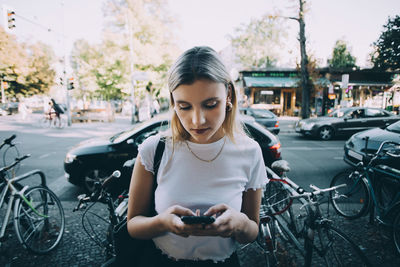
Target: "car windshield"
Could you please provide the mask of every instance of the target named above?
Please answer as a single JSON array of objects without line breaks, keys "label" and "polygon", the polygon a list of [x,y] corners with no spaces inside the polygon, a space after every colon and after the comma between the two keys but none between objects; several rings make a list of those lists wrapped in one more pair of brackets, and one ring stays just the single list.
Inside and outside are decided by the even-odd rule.
[{"label": "car windshield", "polygon": [[118,143],[122,141],[131,136],[133,131],[140,128],[146,127],[149,123],[147,122],[143,122],[135,124],[133,128],[131,128],[128,130],[120,132],[114,135],[109,139],[111,143]]},{"label": "car windshield", "polygon": [[334,110],[326,116],[331,117],[336,117],[340,118],[342,117],[346,114],[348,110],[346,109],[336,109]]},{"label": "car windshield", "polygon": [[387,130],[393,132],[400,133],[400,121],[397,122],[390,125],[386,128]]}]

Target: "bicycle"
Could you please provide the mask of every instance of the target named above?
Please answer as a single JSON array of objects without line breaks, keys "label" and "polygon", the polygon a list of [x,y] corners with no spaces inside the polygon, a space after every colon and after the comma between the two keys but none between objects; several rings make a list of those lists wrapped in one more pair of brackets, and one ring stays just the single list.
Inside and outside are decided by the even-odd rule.
[{"label": "bicycle", "polygon": [[[393,234],[393,239],[397,252],[400,253],[400,234],[399,230],[400,222],[400,170],[381,164],[378,161],[385,157],[400,158],[400,144],[390,141],[383,141],[375,153],[371,155],[366,154],[361,162],[359,162],[354,170],[342,172],[336,175],[331,182],[331,186],[338,184],[346,184],[348,187],[332,191],[330,198],[336,212],[343,217],[350,219],[355,219],[370,214],[370,223],[378,222],[378,224],[392,228]],[[365,151],[368,151],[368,138],[366,138]]]},{"label": "bicycle", "polygon": [[[41,254],[47,253],[54,249],[60,242],[64,232],[65,226],[65,221],[64,212],[60,201],[56,195],[46,186],[46,178],[43,172],[39,170],[34,170],[10,179],[7,178],[7,172],[18,164],[31,155],[26,155],[16,159],[11,165],[0,168],[0,180],[2,184],[0,203],[0,208],[2,208],[3,204],[7,204],[6,212],[1,224],[0,237],[0,247],[2,246],[2,242],[6,239],[5,232],[9,223],[12,207],[14,216],[12,217],[17,238],[23,247],[34,253]],[[41,184],[33,187],[27,186],[22,186],[19,182],[35,175],[39,175],[41,180]]]},{"label": "bicycle", "polygon": [[[0,145],[0,152],[4,147],[4,151],[2,157],[2,166],[6,166],[11,165],[12,161],[13,163],[15,159],[16,158],[20,157],[20,153],[18,148],[16,144],[12,141],[17,137],[14,133],[13,135],[3,140],[3,141]],[[13,168],[12,167],[12,172],[11,176],[15,176],[19,169],[19,163],[18,165]]]},{"label": "bicycle", "polygon": [[[78,205],[73,210],[73,212],[81,210],[84,210],[82,217],[82,225],[84,230],[92,241],[100,247],[104,249],[106,261],[102,266],[107,266],[113,262],[114,262],[116,255],[114,244],[114,240],[113,231],[118,224],[124,220],[126,220],[128,204],[128,195],[125,193],[120,194],[117,199],[113,199],[113,195],[109,190],[114,182],[121,176],[121,171],[115,171],[102,182],[95,182],[94,185],[95,190],[90,194],[78,195]],[[94,208],[96,203],[101,203],[107,205],[107,212],[104,212],[103,206],[99,209]],[[87,207],[86,203],[90,202],[92,203]],[[108,213],[103,215],[101,212]]]},{"label": "bicycle", "polygon": [[[322,215],[322,211],[320,206],[322,197],[329,192],[345,186],[346,185],[338,185],[330,188],[320,189],[314,185],[310,185],[312,192],[307,192],[296,184],[286,176],[278,176],[272,169],[267,168],[267,173],[271,177],[269,182],[265,188],[260,213],[260,232],[256,242],[263,250],[266,256],[267,266],[286,266],[296,264],[294,260],[298,258],[304,262],[304,266],[311,266],[319,264],[326,266],[371,266],[367,258],[359,247],[345,234],[334,226],[332,221]],[[316,261],[314,255],[319,256]]]},{"label": "bicycle", "polygon": [[44,115],[44,117],[40,119],[40,123],[41,127],[46,128],[54,127],[56,128],[60,128],[60,129],[65,127],[66,123],[65,119],[59,113],[57,116],[57,113],[52,111],[50,112],[46,112]]}]

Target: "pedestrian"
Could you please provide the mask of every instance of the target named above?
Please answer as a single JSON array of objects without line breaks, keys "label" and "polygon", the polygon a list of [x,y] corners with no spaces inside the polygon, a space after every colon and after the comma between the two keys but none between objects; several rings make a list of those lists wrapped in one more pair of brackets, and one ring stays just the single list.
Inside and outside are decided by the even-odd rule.
[{"label": "pedestrian", "polygon": [[[138,239],[152,239],[157,250],[154,256],[148,259],[146,266],[201,266],[239,266],[237,255],[235,251],[236,243],[249,243],[255,240],[258,234],[259,212],[263,186],[266,181],[266,173],[260,146],[245,134],[237,115],[237,94],[228,72],[215,51],[208,47],[195,47],[181,54],[169,72],[168,84],[170,93],[171,113],[171,129],[167,132],[149,137],[139,147],[139,153],[133,170],[129,192],[128,221],[128,230],[131,236]],[[153,178],[153,159],[156,147],[162,135],[165,140],[165,149],[158,169],[157,178],[158,185],[153,196],[152,192]],[[183,223],[181,216],[211,216],[216,220],[209,224],[203,223],[191,224]],[[150,214],[153,197],[157,214],[151,218]]]}]

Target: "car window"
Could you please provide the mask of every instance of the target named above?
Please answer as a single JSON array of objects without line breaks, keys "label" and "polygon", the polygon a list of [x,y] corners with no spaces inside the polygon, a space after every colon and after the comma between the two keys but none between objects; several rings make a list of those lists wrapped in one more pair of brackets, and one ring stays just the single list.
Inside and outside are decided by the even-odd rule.
[{"label": "car window", "polygon": [[382,117],[387,116],[389,115],[384,112],[384,111],[377,109],[366,109],[366,117],[370,118],[373,117]]},{"label": "car window", "polygon": [[353,119],[365,118],[363,117],[365,117],[364,109],[356,109],[349,113],[349,117]]},{"label": "car window", "polygon": [[253,109],[252,112],[253,114],[251,115],[257,118],[272,118],[275,116],[272,113],[267,110],[257,109]]},{"label": "car window", "polygon": [[134,139],[136,145],[140,145],[143,141],[149,137],[158,133],[158,132],[167,130],[169,126],[168,124],[156,124],[149,127],[145,129],[145,130],[135,137],[135,141]]},{"label": "car window", "polygon": [[400,121],[397,122],[392,124],[387,127],[386,129],[392,132],[400,133]]},{"label": "car window", "polygon": [[344,109],[337,109],[335,110],[334,110],[330,113],[327,115],[330,117],[343,117],[345,113],[348,110]]}]

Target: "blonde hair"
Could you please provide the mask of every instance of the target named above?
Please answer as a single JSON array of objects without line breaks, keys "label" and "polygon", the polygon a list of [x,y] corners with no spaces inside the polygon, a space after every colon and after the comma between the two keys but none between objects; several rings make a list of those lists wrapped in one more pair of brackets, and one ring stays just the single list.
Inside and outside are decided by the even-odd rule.
[{"label": "blonde hair", "polygon": [[[227,96],[230,92],[230,97],[232,105],[232,109],[226,112],[226,116],[222,126],[225,134],[234,142],[234,133],[244,133],[242,125],[237,119],[237,115],[238,109],[236,92],[232,81],[229,74],[216,51],[209,47],[203,46],[199,47],[195,47],[188,50],[181,55],[170,69],[168,79],[168,86],[170,94],[170,105],[173,110],[174,105],[174,101],[172,93],[179,85],[190,85],[199,80],[204,79],[219,83],[223,83],[226,88]],[[175,111],[172,110],[171,128],[173,141],[181,141],[188,140],[190,136],[181,123]]]}]

